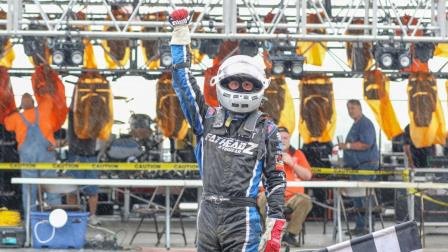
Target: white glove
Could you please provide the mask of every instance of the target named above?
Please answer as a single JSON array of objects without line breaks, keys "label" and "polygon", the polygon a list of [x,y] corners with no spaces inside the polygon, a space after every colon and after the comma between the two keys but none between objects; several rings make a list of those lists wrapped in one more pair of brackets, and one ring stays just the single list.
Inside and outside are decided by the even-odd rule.
[{"label": "white glove", "polygon": [[191,40],[188,26],[186,25],[182,25],[184,26],[178,26],[174,27],[170,44],[173,45],[189,45],[191,42]]},{"label": "white glove", "polygon": [[266,220],[266,229],[261,239],[258,249],[259,252],[279,252],[281,247],[281,238],[286,221],[285,219],[281,219],[271,218],[268,217]]},{"label": "white glove", "polygon": [[172,12],[169,18],[169,21],[173,27],[173,31],[171,40],[170,44],[173,45],[189,45],[191,42],[190,34],[189,31],[188,24],[190,20],[189,13],[186,9],[180,9]]}]

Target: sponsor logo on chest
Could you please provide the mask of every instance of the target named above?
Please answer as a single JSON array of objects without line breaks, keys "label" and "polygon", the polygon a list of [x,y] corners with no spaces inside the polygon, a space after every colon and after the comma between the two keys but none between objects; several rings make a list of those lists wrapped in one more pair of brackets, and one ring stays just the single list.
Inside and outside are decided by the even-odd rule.
[{"label": "sponsor logo on chest", "polygon": [[218,136],[214,134],[208,133],[205,138],[205,141],[216,144],[217,149],[219,149],[228,152],[240,154],[240,153],[252,155],[254,154],[254,151],[258,146],[259,145],[251,142],[244,142],[237,139]]}]

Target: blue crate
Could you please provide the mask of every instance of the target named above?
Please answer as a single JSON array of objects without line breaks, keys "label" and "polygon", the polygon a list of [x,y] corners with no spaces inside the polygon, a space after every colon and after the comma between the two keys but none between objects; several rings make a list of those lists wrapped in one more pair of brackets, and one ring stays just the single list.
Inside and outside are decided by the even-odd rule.
[{"label": "blue crate", "polygon": [[[39,242],[35,235],[37,233],[41,241],[45,241],[49,239],[53,231],[53,228],[48,221],[50,212],[31,212],[31,220],[32,242],[33,248],[39,248],[76,249],[80,249],[84,247],[89,213],[87,212],[67,212],[68,218],[67,223],[61,228],[56,228],[54,238],[45,243]],[[36,224],[41,223],[37,228],[35,233]]]}]

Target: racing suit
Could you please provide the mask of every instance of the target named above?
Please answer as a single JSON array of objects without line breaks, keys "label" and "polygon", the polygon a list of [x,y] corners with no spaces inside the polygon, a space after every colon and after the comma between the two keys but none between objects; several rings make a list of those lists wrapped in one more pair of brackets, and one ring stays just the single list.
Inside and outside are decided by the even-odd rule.
[{"label": "racing suit", "polygon": [[222,107],[214,108],[207,106],[195,79],[189,71],[190,59],[189,45],[171,45],[171,49],[173,61],[173,87],[179,99],[184,114],[197,138],[197,144],[195,152],[203,183],[203,193],[198,216],[198,251],[257,251],[262,231],[260,217],[256,207],[256,199],[259,185],[264,174],[263,182],[268,195],[268,216],[274,218],[283,218],[285,178],[283,166],[281,142],[275,124],[258,111],[246,114],[231,114]]}]

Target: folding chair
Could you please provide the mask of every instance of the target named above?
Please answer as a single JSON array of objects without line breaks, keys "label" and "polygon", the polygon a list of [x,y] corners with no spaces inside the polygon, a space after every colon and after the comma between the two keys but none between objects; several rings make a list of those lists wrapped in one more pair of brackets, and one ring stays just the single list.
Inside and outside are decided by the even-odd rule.
[{"label": "folding chair", "polygon": [[[175,194],[177,193],[178,195],[174,205],[170,211],[170,219],[174,218],[173,217],[175,213],[177,218],[178,215],[178,217],[180,222],[181,230],[180,232],[172,232],[171,230],[170,234],[173,234],[182,235],[184,240],[185,245],[187,245],[187,241],[185,231],[183,220],[182,210],[179,207],[180,201],[185,191],[185,187],[181,187],[179,192],[175,192],[174,193]],[[161,233],[159,237],[158,235],[158,241],[157,243],[159,244],[161,239],[165,233],[165,228],[164,226]],[[171,192],[173,195],[173,190]]]},{"label": "folding chair", "polygon": [[[165,233],[165,227],[160,231],[158,226],[157,215],[165,213],[165,207],[154,203],[155,196],[163,194],[158,192],[159,188],[160,187],[156,187],[148,203],[145,208],[140,208],[133,211],[140,215],[140,221],[133,236],[132,237],[129,245],[133,245],[132,244],[136,236],[141,233],[155,233],[157,236],[157,240],[156,247],[160,244],[161,239]],[[183,220],[182,212],[179,207],[180,201],[182,197],[186,187],[182,187],[178,192],[174,192],[174,194],[178,194],[178,196],[173,207],[170,210],[170,219],[173,219],[175,213],[178,214],[180,222],[181,230],[180,232],[170,232],[170,234],[178,234],[183,236],[184,242],[186,246],[187,244],[185,230]],[[145,230],[141,230],[141,227],[145,218],[152,218],[155,226],[155,231]]]},{"label": "folding chair", "polygon": [[[136,210],[132,211],[140,216],[140,220],[138,225],[137,226],[136,230],[131,239],[129,245],[132,245],[134,240],[138,234],[144,233],[148,233],[150,234],[155,233],[157,236],[157,241],[156,246],[158,246],[160,241],[159,237],[160,235],[157,218],[157,213],[160,213],[164,211],[161,206],[158,205],[153,202],[155,198],[155,197],[158,193],[159,187],[156,187],[146,207],[142,208],[134,209]],[[140,230],[141,227],[145,219],[146,218],[152,218],[154,223],[155,229],[155,231],[147,230]]]},{"label": "folding chair", "polygon": [[[383,229],[384,229],[384,222],[382,214],[384,208],[380,205],[376,195],[376,191],[374,189],[368,190],[364,188],[346,188],[341,191],[341,196],[350,198],[357,197],[369,197],[369,201],[373,199],[373,205],[371,209],[373,219],[375,215],[379,216],[380,222]],[[364,214],[364,218],[368,218],[368,207],[361,208],[357,208],[353,207],[348,209],[345,206],[345,204],[341,204],[342,211],[350,239],[352,238],[352,235],[350,229],[347,215],[352,213],[355,214]],[[375,231],[373,223],[372,227],[372,231]],[[369,191],[369,196],[368,194]]]},{"label": "folding chair", "polygon": [[[50,211],[59,208],[66,210],[78,211],[82,211],[83,207],[81,202],[80,191],[78,185],[38,185],[38,201],[39,207],[41,211]],[[44,198],[44,193],[49,193],[63,195],[65,194],[67,197],[71,194],[76,193],[77,203],[75,204],[63,204],[53,205]]]}]

